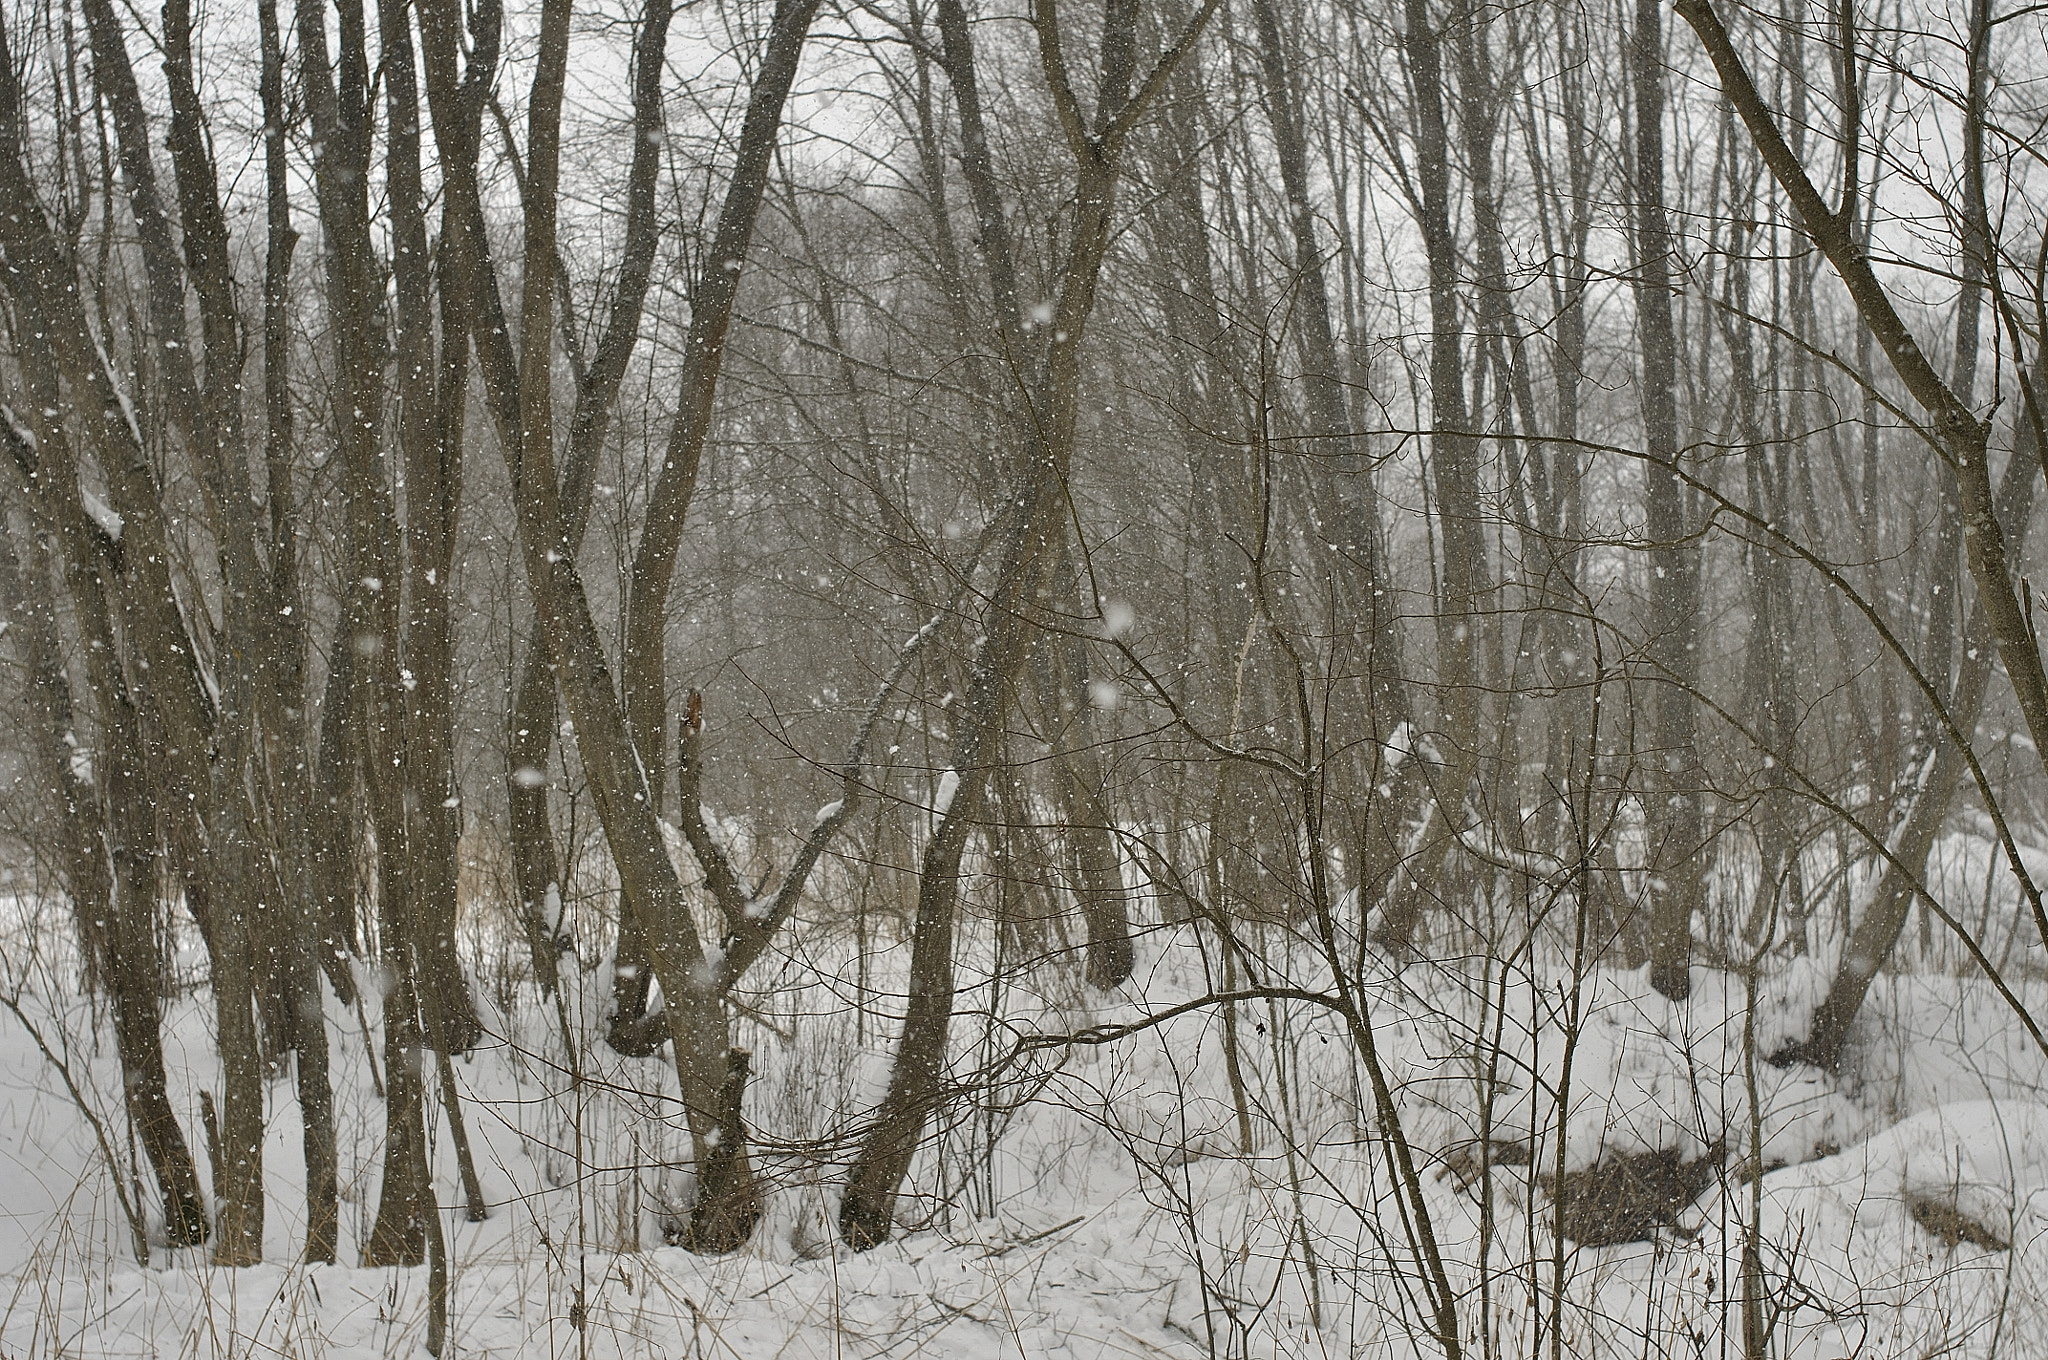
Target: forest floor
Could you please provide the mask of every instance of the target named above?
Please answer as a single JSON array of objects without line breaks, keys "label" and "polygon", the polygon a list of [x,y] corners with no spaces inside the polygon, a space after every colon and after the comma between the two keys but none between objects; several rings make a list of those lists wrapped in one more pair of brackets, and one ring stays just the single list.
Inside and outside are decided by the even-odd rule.
[{"label": "forest floor", "polygon": [[[887,1068],[889,946],[862,968],[853,949],[786,955],[748,999],[759,1073],[748,1098],[768,1212],[744,1253],[702,1258],[662,1244],[661,1223],[690,1196],[683,1136],[664,1119],[675,1077],[660,1061],[619,1059],[601,1045],[604,968],[574,969],[562,1009],[507,981],[478,983],[492,1040],[453,1066],[489,1212],[471,1222],[445,1120],[432,1147],[452,1274],[450,1352],[457,1356],[1002,1357],[1431,1355],[1414,1260],[1392,1198],[1379,1122],[1341,1026],[1298,1008],[1248,1002],[1234,1015],[1235,1083],[1220,1008],[1206,1008],[1110,1045],[1071,1049],[959,1103],[915,1172],[896,1240],[860,1256],[834,1244],[830,1219],[845,1156]],[[1631,973],[1536,968],[1505,978],[1487,961],[1393,966],[1373,958],[1364,981],[1405,1131],[1419,1151],[1431,1223],[1457,1289],[1467,1355],[1548,1355],[1554,1326],[1562,1355],[1741,1355],[1744,1243],[1757,1242],[1760,1313],[1778,1355],[1814,1360],[1903,1355],[2048,1356],[2048,1064],[1989,985],[1932,972],[1879,979],[1842,1076],[1762,1062],[1777,1042],[1802,1031],[1827,975],[1814,961],[1787,960],[1756,987],[1701,969],[1693,1000],[1674,1007]],[[398,1356],[425,1350],[428,1271],[278,1264],[225,1271],[154,1239],[141,1263],[108,1166],[133,1176],[109,1026],[78,993],[58,923],[17,903],[6,980],[21,1016],[0,1012],[0,1356]],[[1144,936],[1139,977],[1113,997],[1088,992],[1061,967],[985,971],[959,997],[957,1071],[1004,1052],[1013,1033],[1129,1021],[1204,991],[1196,927],[1155,925]],[[1645,1241],[1557,1245],[1555,1109],[1566,1098],[1565,1183],[1625,1156],[1721,1160],[1696,1197],[1609,1211],[1646,1219]],[[384,1115],[371,1078],[384,1059],[375,1014],[332,1005],[344,1262],[357,1260],[376,1210]],[[287,1071],[269,1085],[267,1258],[292,1262],[303,1225],[298,1109]],[[218,1081],[207,1007],[195,998],[165,1017],[175,1101],[198,1148],[197,1093]],[[109,1135],[103,1149],[64,1074]],[[2023,997],[2048,1014],[2048,984]],[[1749,1156],[1752,1107],[1763,1156]]]}]

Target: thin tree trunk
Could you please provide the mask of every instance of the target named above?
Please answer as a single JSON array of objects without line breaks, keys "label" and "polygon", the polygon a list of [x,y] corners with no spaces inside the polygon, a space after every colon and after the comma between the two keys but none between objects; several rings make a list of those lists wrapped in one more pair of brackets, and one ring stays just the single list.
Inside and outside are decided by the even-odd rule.
[{"label": "thin tree trunk", "polygon": [[[307,1224],[304,1258],[308,1263],[334,1263],[338,1249],[338,1160],[335,1142],[330,1056],[318,966],[322,953],[333,956],[324,870],[313,803],[317,781],[293,736],[311,725],[282,721],[264,725],[264,755],[271,786],[283,792],[275,815],[284,829],[278,891],[291,910],[275,913],[283,923],[306,1178]],[[291,259],[298,238],[290,222],[282,46],[276,0],[260,0],[258,11],[262,64],[259,88],[264,108],[268,238],[263,295],[265,439],[272,600],[280,602],[271,684],[276,706],[304,704],[307,623],[300,587],[290,467],[293,420],[289,384],[289,290]]]},{"label": "thin tree trunk", "polygon": [[[1764,773],[1765,789],[1755,801],[1753,816],[1761,874],[1753,906],[1748,948],[1762,948],[1780,906],[1803,895],[1787,773],[1796,761],[1797,724],[1791,586],[1783,559],[1766,543],[1752,541],[1745,547],[1751,619],[1743,659],[1746,711],[1754,715],[1772,756]],[[1769,449],[1755,350],[1750,270],[1758,205],[1753,180],[1746,177],[1742,158],[1730,153],[1728,159],[1722,303],[1716,310],[1728,357],[1735,440],[1742,449],[1746,488],[1751,508],[1763,523],[1784,523],[1790,501]]]},{"label": "thin tree trunk", "polygon": [[683,533],[711,427],[715,395],[741,276],[773,163],[785,104],[819,0],[777,0],[768,41],[748,101],[732,176],[710,248],[691,292],[691,323],[685,344],[680,407],[672,429],[632,566],[622,677],[632,742],[647,773],[649,791],[659,811],[667,781],[667,701],[665,651],[669,597]]},{"label": "thin tree trunk", "polygon": [[[1089,985],[1102,989],[1116,988],[1131,977],[1135,961],[1128,906],[1105,772],[1092,728],[1090,690],[1083,649],[1069,633],[1043,633],[1032,643],[1030,663],[1043,734],[1050,748],[1056,799],[1062,822],[1060,833],[1072,864],[1075,893],[1087,934],[1085,975]],[[1059,596],[1071,599],[1072,590],[1062,587]],[[1066,574],[1055,568],[1056,580]]]},{"label": "thin tree trunk", "polygon": [[[654,203],[662,148],[663,73],[672,6],[664,0],[648,0],[637,31],[633,66],[634,146],[627,187],[627,234],[609,318],[592,360],[579,385],[562,491],[568,553],[577,553],[584,537],[596,467],[615,400],[637,341],[658,235]],[[535,633],[522,664],[508,721],[508,806],[515,882],[543,996],[554,990],[562,924],[546,919],[550,890],[560,902],[561,884],[547,802],[547,769],[557,724],[556,686],[543,640]],[[638,1009],[614,1012],[635,1020],[644,1013],[644,987]],[[621,913],[621,931],[636,930],[627,907]]]},{"label": "thin tree trunk", "polygon": [[1678,475],[1677,340],[1671,309],[1673,240],[1665,207],[1663,49],[1659,0],[1637,0],[1629,59],[1635,114],[1632,200],[1640,387],[1646,436],[1643,492],[1650,565],[1649,652],[1657,671],[1652,729],[1657,762],[1649,795],[1651,814],[1649,921],[1652,985],[1674,1001],[1689,996],[1693,914],[1702,906],[1707,852],[1701,814],[1702,774],[1696,753],[1699,595],[1697,549],[1691,542],[1683,487]]},{"label": "thin tree trunk", "polygon": [[429,1026],[428,1041],[439,1050],[465,1052],[481,1038],[482,1028],[458,954],[456,936],[460,802],[454,767],[454,626],[451,614],[452,574],[459,513],[470,349],[455,295],[445,284],[440,291],[440,353],[435,353],[434,297],[420,168],[419,107],[407,4],[402,0],[381,3],[381,66],[387,97],[387,193],[393,235],[399,440],[405,487],[404,669],[399,690],[399,733],[403,775],[402,812],[413,895],[406,923],[410,961],[425,995],[433,997],[437,1022]]},{"label": "thin tree trunk", "polygon": [[444,1050],[435,1054],[444,1111],[447,1117],[457,1157],[458,1171],[464,1190],[468,1217],[471,1222],[487,1221],[489,1214],[488,1204],[476,1165],[450,1057]]},{"label": "thin tree trunk", "polygon": [[383,966],[393,972],[394,984],[384,998],[385,1103],[385,1150],[376,1217],[362,1256],[363,1267],[416,1266],[426,1261],[429,1214],[435,1212],[425,1139],[422,1061],[426,1053],[418,1020],[418,1002],[412,978],[403,965],[403,938],[393,931],[384,948]]},{"label": "thin tree trunk", "polygon": [[[1311,456],[1328,469],[1335,553],[1344,564],[1350,598],[1366,611],[1368,723],[1376,745],[1367,774],[1357,879],[1360,911],[1378,914],[1373,934],[1386,942],[1406,944],[1420,921],[1423,894],[1393,892],[1405,859],[1405,830],[1421,816],[1430,792],[1423,762],[1413,758],[1413,713],[1404,675],[1404,650],[1397,613],[1390,600],[1391,579],[1382,555],[1378,502],[1370,460],[1355,445],[1331,314],[1327,277],[1308,184],[1307,148],[1301,109],[1274,0],[1257,0],[1254,7],[1265,109],[1272,128],[1292,238],[1297,320],[1303,353]],[[1462,399],[1455,393],[1439,411],[1444,429],[1462,428]],[[1446,354],[1456,364],[1455,338]]]}]

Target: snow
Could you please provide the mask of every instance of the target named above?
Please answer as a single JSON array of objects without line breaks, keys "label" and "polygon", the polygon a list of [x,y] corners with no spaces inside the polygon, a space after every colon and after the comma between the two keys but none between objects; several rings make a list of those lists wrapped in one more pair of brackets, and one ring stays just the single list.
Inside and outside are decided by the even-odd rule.
[{"label": "snow", "polygon": [[932,807],[933,816],[943,819],[949,812],[959,787],[960,778],[956,769],[948,768],[942,774],[937,784]]},{"label": "snow", "polygon": [[1410,724],[1405,720],[1397,723],[1384,744],[1384,775],[1390,779],[1409,755],[1414,733]]},{"label": "snow", "polygon": [[2036,1202],[2048,1189],[2048,1106],[2037,1102],[1979,1100],[1945,1104],[1911,1116],[1845,1152],[1807,1164],[1775,1179],[1768,1192],[1767,1205],[1791,1219],[1812,1218],[1821,1206],[1839,1207],[1853,1221],[1864,1215],[1896,1215],[1912,1197],[1949,1202],[1963,1215],[2009,1240],[2029,1227],[2028,1218],[2048,1210],[2048,1202]]},{"label": "snow", "polygon": [[[1647,967],[1627,972],[1592,969],[1579,990],[1576,1034],[1570,994],[1520,978],[1477,1007],[1468,980],[1455,975],[1427,982],[1416,998],[1414,1023],[1429,1051],[1456,1053],[1419,1073],[1412,1097],[1420,1124],[1447,1146],[1480,1135],[1470,1053],[1505,1014],[1488,1126],[1495,1141],[1529,1141],[1552,1110],[1569,1044],[1572,1085],[1566,1136],[1566,1170],[1582,1170],[1612,1156],[1673,1150],[1687,1160],[1702,1156],[1717,1142],[1737,1156],[1748,1152],[1749,1098],[1744,1049],[1746,989],[1734,976],[1697,968],[1691,998],[1673,1003],[1649,988]],[[1758,989],[1754,1034],[1766,1164],[1806,1161],[1815,1147],[1846,1142],[1867,1122],[1830,1082],[1809,1067],[1778,1069],[1765,1059],[1803,1035],[1826,987],[1827,971],[1810,956],[1794,960]]]},{"label": "snow", "polygon": [[125,525],[123,517],[91,490],[80,487],[85,512],[108,538],[116,543],[120,541]]},{"label": "snow", "polygon": [[[886,1089],[908,934],[855,941],[820,928],[845,886],[828,872],[742,997],[735,1038],[757,1054],[747,1105],[767,1213],[744,1252],[711,1259],[661,1245],[661,1220],[689,1200],[688,1142],[667,1057],[619,1058],[603,1045],[612,968],[566,956],[562,997],[585,1079],[573,1081],[552,1002],[478,983],[490,1039],[454,1066],[492,1215],[469,1223],[444,1123],[433,1140],[434,1182],[451,1253],[453,1354],[502,1357],[727,1355],[828,1356],[1417,1356],[1431,1353],[1401,1300],[1413,1274],[1378,1238],[1395,1213],[1376,1119],[1342,1026],[1328,1011],[1249,1000],[1234,1009],[1239,1061],[1252,1099],[1247,1150],[1224,1055],[1225,1011],[1202,1006],[1114,1044],[1044,1055],[941,1122],[913,1171],[892,1242],[856,1256],[834,1242],[847,1139]],[[1784,1357],[2023,1354],[2048,1325],[2048,1065],[1981,980],[1924,972],[1880,975],[1842,1076],[1754,1064],[1766,1176],[1718,1180],[1657,1243],[1567,1250],[1566,1354],[1684,1354],[1740,1347],[1737,1279],[1749,1225],[1759,1225]],[[1499,1354],[1531,1354],[1551,1255],[1547,1177],[1557,1158],[1559,1076],[1567,1044],[1573,1060],[1562,1155],[1573,1170],[1634,1150],[1749,1152],[1750,1053],[1801,1032],[1826,983],[1825,960],[1776,957],[1757,982],[1701,968],[1685,1004],[1658,997],[1642,970],[1583,969],[1554,958],[1505,977],[1486,960],[1395,963],[1367,952],[1357,978],[1472,1329],[1484,1203],[1492,1205],[1491,1280]],[[342,1171],[342,1265],[292,1265],[303,1222],[298,1108],[288,1072],[268,1084],[266,1265],[232,1272],[157,1243],[138,1266],[96,1140],[17,1021],[0,1016],[0,1285],[0,1354],[284,1353],[327,1358],[418,1354],[426,1331],[426,1271],[353,1267],[376,1210],[384,1107],[369,1088],[363,1048],[383,1054],[374,977],[366,1020],[328,998]],[[1070,961],[1010,973],[992,1000],[997,930],[982,907],[962,913],[951,1073],[961,1075],[1021,1034],[1129,1023],[1204,994],[1208,927],[1159,919],[1141,900],[1139,971],[1124,995],[1091,993]],[[63,908],[0,898],[11,949],[0,974],[118,1132],[121,1088],[107,1019],[76,993]],[[196,1093],[220,1082],[199,944],[181,931],[165,1028],[174,1104],[197,1143]],[[1540,1173],[1498,1158],[1488,1183],[1460,1184],[1454,1155],[1483,1133],[1498,1146],[1531,1139]],[[1912,1206],[1939,1201],[2014,1243],[2004,1251],[1930,1234]],[[1310,990],[1326,985],[1315,950],[1268,937],[1265,956]],[[550,926],[575,925],[585,899],[556,886],[542,904]],[[1476,1059],[1496,1032],[1498,1078],[1483,1108]],[[736,855],[754,853],[743,827],[719,824]],[[863,986],[874,1014],[862,1025],[850,1001]],[[1316,1250],[1313,1283],[1300,1258],[1304,1233]],[[2032,982],[2028,1004],[2048,1007],[2048,982]],[[1984,862],[1949,845],[1958,873]]]},{"label": "snow", "polygon": [[80,743],[74,731],[65,731],[63,741],[69,752],[69,768],[72,778],[79,784],[89,786],[93,783],[94,767],[90,748]]},{"label": "snow", "polygon": [[104,349],[95,337],[95,346],[103,376],[116,403],[134,448],[140,451],[144,444],[134,404],[116,379],[117,370]]},{"label": "snow", "polygon": [[4,420],[13,436],[32,452],[39,450],[39,442],[33,429],[20,419],[12,409],[4,403],[0,403],[0,418]]}]

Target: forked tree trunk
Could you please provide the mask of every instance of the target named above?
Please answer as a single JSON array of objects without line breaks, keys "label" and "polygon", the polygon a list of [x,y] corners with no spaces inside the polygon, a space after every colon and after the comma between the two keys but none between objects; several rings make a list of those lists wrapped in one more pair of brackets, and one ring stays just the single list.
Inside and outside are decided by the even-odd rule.
[{"label": "forked tree trunk", "polygon": [[623,691],[632,739],[658,810],[668,781],[666,655],[668,602],[684,530],[711,428],[716,391],[740,280],[773,162],[785,104],[819,0],[776,0],[769,39],[747,104],[735,165],[711,244],[691,291],[691,322],[685,342],[680,401],[632,564],[622,671]]},{"label": "forked tree trunk", "polygon": [[[463,14],[446,0],[426,0],[421,9],[428,96],[441,153],[453,239],[443,246],[452,284],[464,299],[484,378],[485,395],[512,473],[522,552],[543,638],[570,716],[594,799],[628,902],[647,928],[654,973],[662,985],[681,1092],[697,1162],[704,1166],[716,1144],[727,1049],[723,995],[742,966],[737,945],[718,967],[709,963],[660,831],[648,769],[636,751],[568,539],[552,436],[552,357],[556,254],[555,228],[561,104],[566,76],[570,9],[562,0],[545,4],[531,101],[525,192],[524,284],[517,351],[513,348],[490,259],[476,175],[475,117],[488,90],[496,54],[498,14],[481,11],[466,70],[460,57]],[[749,112],[751,140],[771,142],[811,10],[779,10],[768,69],[786,67],[779,89],[764,76]],[[793,900],[751,924],[740,901],[735,929],[779,926]],[[736,274],[744,252],[742,239],[734,250],[715,253],[717,273]]]},{"label": "forked tree trunk", "polygon": [[[1129,978],[1136,960],[1115,838],[1114,814],[1092,732],[1085,644],[1069,630],[1055,630],[1032,643],[1032,673],[1041,720],[1050,748],[1054,800],[1060,810],[1063,841],[1073,867],[1076,897],[1087,933],[1085,976],[1096,988],[1116,987]],[[996,368],[1014,384],[1017,368],[1029,362],[1024,347],[1027,329],[1018,294],[1014,245],[990,154],[972,36],[961,0],[943,0],[935,14],[961,124],[960,165],[974,211],[977,241],[988,279],[996,340],[1005,358]],[[972,327],[966,308],[967,287],[943,207],[943,185],[928,94],[920,107],[924,133],[934,145],[926,153],[941,266],[966,330]],[[987,365],[977,362],[968,369],[978,395],[992,410],[1015,410],[1018,394],[1000,385]],[[1053,590],[1083,613],[1063,525],[1057,540]],[[1012,459],[1011,476],[1021,472]]]}]

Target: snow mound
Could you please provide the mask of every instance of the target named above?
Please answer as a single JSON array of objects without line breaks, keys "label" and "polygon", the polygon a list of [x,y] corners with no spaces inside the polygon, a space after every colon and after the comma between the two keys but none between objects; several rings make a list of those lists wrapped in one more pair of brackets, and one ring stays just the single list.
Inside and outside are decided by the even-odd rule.
[{"label": "snow mound", "polygon": [[1481,1140],[1526,1145],[1555,1135],[1560,1097],[1565,1103],[1566,1172],[1585,1170],[1610,1157],[1669,1152],[1688,1162],[1719,1148],[1736,1158],[1749,1154],[1752,1079],[1761,1116],[1764,1165],[1793,1164],[1866,1135],[1872,1120],[1824,1074],[1810,1067],[1773,1068],[1767,1056],[1805,1034],[1826,987],[1827,972],[1812,958],[1799,958],[1756,985],[1754,999],[1739,975],[1695,968],[1690,998],[1673,1002],[1649,986],[1648,970],[1590,970],[1576,995],[1553,979],[1541,987],[1520,979],[1484,991],[1451,984],[1432,985],[1420,999],[1427,1045],[1439,1058],[1411,1089],[1420,1141],[1446,1151]]},{"label": "snow mound", "polygon": [[1841,1153],[1777,1173],[1766,1182],[1765,1215],[1780,1217],[1780,1228],[1829,1228],[1828,1236],[1875,1221],[1895,1230],[1916,1204],[1937,1204],[2009,1242],[2024,1245],[2048,1228],[2048,1103],[1965,1101],[1923,1111]]}]

